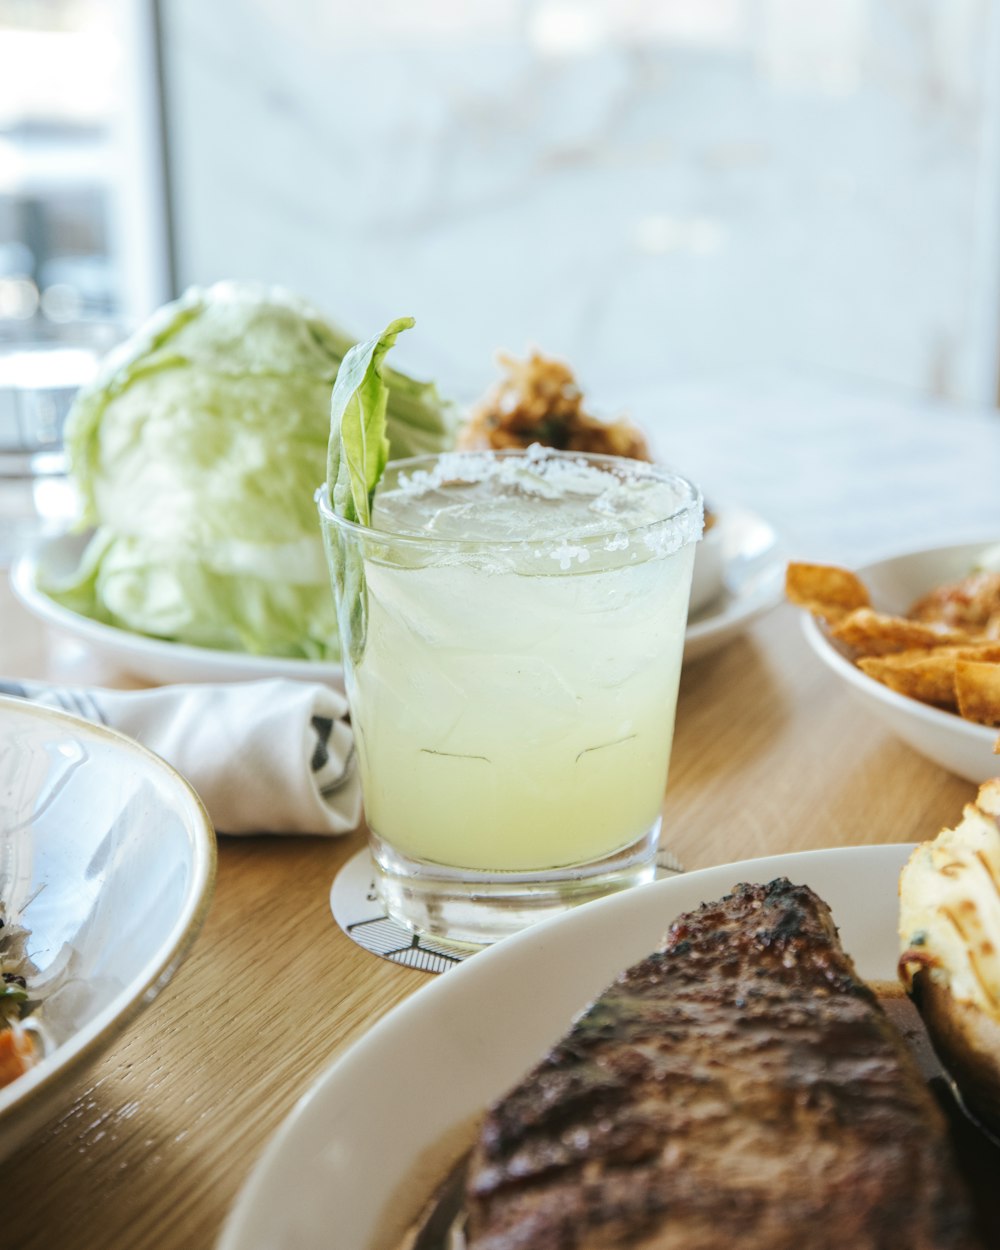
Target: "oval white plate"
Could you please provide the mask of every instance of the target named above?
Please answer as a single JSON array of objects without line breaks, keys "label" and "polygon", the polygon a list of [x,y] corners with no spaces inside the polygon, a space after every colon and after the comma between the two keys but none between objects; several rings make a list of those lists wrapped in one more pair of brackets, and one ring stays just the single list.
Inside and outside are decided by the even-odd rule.
[{"label": "oval white plate", "polygon": [[[58,578],[68,576],[77,568],[90,533],[67,533],[42,541],[36,548],[20,557],[11,570],[11,585],[20,600],[34,615],[82,641],[126,672],[155,683],[251,680],[278,676],[323,682],[344,690],[342,665],[336,663],[263,656],[193,646],[150,637],[96,621],[59,604],[39,588],[39,572]],[[689,618],[684,653],[686,661],[698,658],[725,644],[781,599],[785,561],[772,528],[757,515],[737,507],[722,512],[698,562],[694,589],[703,607]]]},{"label": "oval white plate", "polygon": [[28,931],[27,952],[37,969],[36,983],[52,982],[38,1015],[55,1044],[38,1065],[0,1091],[0,1159],[74,1095],[74,1080],[160,992],[190,947],[206,915],[215,873],[215,837],[203,805],[188,783],[162,760],[133,741],[102,726],[19,699],[0,697],[0,794],[4,795],[0,830],[0,898]]},{"label": "oval white plate", "polygon": [[[965,720],[954,714],[903,696],[863,673],[831,643],[821,626],[806,613],[803,622],[804,633],[813,650],[846,685],[854,697],[918,753],[977,785],[1000,774],[1000,758],[992,751],[1000,731]],[[867,587],[876,609],[901,615],[922,595],[938,585],[959,579],[970,572],[979,554],[998,543],[994,535],[991,539],[906,552],[868,564],[855,570]]]},{"label": "oval white plate", "polygon": [[62,606],[38,587],[39,572],[58,578],[68,576],[77,568],[91,532],[62,534],[43,541],[16,561],[11,570],[11,585],[19,600],[36,616],[88,645],[124,671],[154,683],[220,682],[282,677],[323,682],[343,691],[343,669],[338,663],[263,656],[194,646],[151,637],[102,623]]},{"label": "oval white plate", "polygon": [[497,944],[423,987],[381,1020],[331,1066],[295,1108],[270,1143],[243,1188],[224,1229],[218,1250],[271,1250],[278,1246],[309,1250],[382,1250],[389,1244],[387,1224],[403,1225],[416,1214],[414,1194],[408,1206],[399,1187],[448,1131],[468,1120],[513,1084],[567,1028],[572,1018],[625,967],[654,949],[676,915],[724,894],[739,881],[767,881],[782,875],[811,886],[830,904],[844,943],[865,978],[894,980],[897,955],[896,908],[898,872],[912,847],[897,845],[805,852],[739,863],[675,877],[592,903]]}]

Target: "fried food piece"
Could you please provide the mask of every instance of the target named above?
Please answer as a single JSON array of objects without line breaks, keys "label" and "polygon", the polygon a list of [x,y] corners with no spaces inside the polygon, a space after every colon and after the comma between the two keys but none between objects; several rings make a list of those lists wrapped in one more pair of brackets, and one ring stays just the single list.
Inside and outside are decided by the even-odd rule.
[{"label": "fried food piece", "polygon": [[787,598],[793,603],[806,609],[830,623],[837,622],[855,610],[869,606],[870,600],[867,589],[857,576],[849,570],[834,566],[791,561],[786,570],[785,590]]},{"label": "fried food piece", "polygon": [[937,622],[949,627],[994,638],[1000,637],[1000,572],[978,571],[956,582],[937,587],[912,605],[907,614],[909,618],[920,621]]},{"label": "fried food piece", "polygon": [[970,1250],[976,1244],[967,1197],[955,1169],[944,1119],[905,1044],[843,951],[829,907],[810,890],[780,878],[767,885],[745,884],[673,922],[662,949],[630,968],[588,1008],[546,1058],[487,1113],[468,1169],[466,1238],[468,1250],[594,1250],[598,1247],[640,1247],[644,1250],[873,1250]]},{"label": "fried food piece", "polygon": [[37,1049],[33,1037],[26,1031],[16,1026],[0,1029],[0,1089],[29,1070],[37,1060]]},{"label": "fried food piece", "polygon": [[868,675],[900,694],[950,710],[957,709],[955,678],[957,659],[962,649],[955,647],[908,650],[881,656],[866,656],[858,659],[858,667]]},{"label": "fried food piece", "polygon": [[940,624],[910,621],[906,618],[878,612],[870,608],[859,608],[845,616],[830,629],[831,636],[860,655],[877,656],[913,649],[938,647],[944,645],[958,645],[975,641],[970,636]]},{"label": "fried food piece", "polygon": [[1000,726],[1000,664],[982,659],[960,658],[956,665],[955,682],[958,711],[965,719],[989,726]]},{"label": "fried food piece", "polygon": [[976,801],[965,806],[962,822],[915,849],[900,876],[900,978],[918,1007],[940,1060],[952,1076],[969,1107],[995,1129],[1000,1129],[1000,826],[1000,778],[980,786]]},{"label": "fried food piece", "polygon": [[829,637],[846,650],[864,673],[902,695],[958,714],[965,720],[1000,728],[1000,573],[979,572],[930,592],[917,601],[905,617],[873,610],[866,588],[853,572],[834,566],[790,563],[786,572],[786,595],[790,601],[809,610],[826,623]]},{"label": "fried food piece", "polygon": [[915,649],[878,656],[862,656],[857,662],[862,671],[900,694],[950,710],[958,710],[957,672],[960,661],[984,661],[987,669],[995,669],[1000,676],[1000,645],[991,643],[966,646],[943,646]]},{"label": "fried food piece", "polygon": [[524,448],[536,443],[562,450],[627,457],[647,461],[652,459],[647,442],[640,429],[625,419],[606,423],[584,411],[583,395],[571,370],[564,362],[533,352],[526,361],[501,353],[497,359],[506,374],[489,394],[471,409],[468,421],[458,434],[458,447],[491,449]]},{"label": "fried food piece", "polygon": [[[536,443],[560,450],[591,454],[603,454],[651,462],[653,457],[643,430],[625,418],[609,422],[586,413],[584,398],[572,372],[564,362],[533,352],[525,362],[502,352],[496,358],[506,374],[488,395],[471,409],[467,421],[459,431],[456,445],[461,449],[501,450],[527,447]],[[704,528],[707,533],[718,522],[718,516],[707,503],[704,508]]]}]

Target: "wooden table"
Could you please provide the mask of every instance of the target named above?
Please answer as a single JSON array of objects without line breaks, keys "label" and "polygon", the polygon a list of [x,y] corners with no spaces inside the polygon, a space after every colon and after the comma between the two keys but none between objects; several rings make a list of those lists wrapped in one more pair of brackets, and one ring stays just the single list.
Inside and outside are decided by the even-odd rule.
[{"label": "wooden table", "polygon": [[[332,1057],[429,978],[363,952],[340,932],[328,911],[328,888],[339,867],[363,844],[360,833],[339,840],[275,837],[221,840],[215,898],[202,934],[170,985],[85,1078],[62,1113],[3,1167],[1,1250],[186,1250],[213,1245],[234,1198],[271,1134]],[[669,789],[663,810],[667,842],[689,869],[789,850],[922,839],[956,820],[974,788],[919,757],[862,714],[806,646],[795,610],[782,605],[722,651],[686,668],[683,676]],[[944,484],[963,474],[961,488],[923,502],[926,526],[944,540],[996,517],[1000,420],[992,414],[952,414],[961,435],[949,463],[941,463],[939,411],[914,405],[901,455],[910,472],[869,481],[869,501],[882,501],[870,524],[881,548],[904,544],[928,471]],[[2,586],[0,590],[0,673],[110,683],[116,679],[73,644],[41,630]],[[856,483],[857,439],[877,398],[856,406],[826,398],[824,425],[839,419],[844,449],[822,463],[822,490],[833,490],[839,473]],[[805,478],[776,495],[771,475],[756,493],[748,478],[741,501],[808,521],[820,480]],[[766,456],[782,453],[777,440],[806,440],[791,402],[780,426],[759,431]],[[798,527],[799,554],[838,547],[836,517],[827,529]],[[261,1004],[261,985],[281,987],[266,1012]],[[975,432],[979,452],[970,456],[969,431]]]}]

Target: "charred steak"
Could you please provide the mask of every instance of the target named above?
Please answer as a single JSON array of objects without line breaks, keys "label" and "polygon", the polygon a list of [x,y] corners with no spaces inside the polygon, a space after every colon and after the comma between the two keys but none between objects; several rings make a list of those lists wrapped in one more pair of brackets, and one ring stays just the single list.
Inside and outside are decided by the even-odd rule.
[{"label": "charred steak", "polygon": [[568,1034],[526,1078],[489,1110],[471,1160],[466,1198],[468,1250],[587,1250],[623,1246],[657,1250],[970,1250],[977,1246],[968,1199],[957,1175],[943,1116],[898,1034],[842,949],[828,906],[810,890],[779,878],[767,885],[737,885],[732,893],[676,920],[659,950],[629,969],[578,1018]]}]

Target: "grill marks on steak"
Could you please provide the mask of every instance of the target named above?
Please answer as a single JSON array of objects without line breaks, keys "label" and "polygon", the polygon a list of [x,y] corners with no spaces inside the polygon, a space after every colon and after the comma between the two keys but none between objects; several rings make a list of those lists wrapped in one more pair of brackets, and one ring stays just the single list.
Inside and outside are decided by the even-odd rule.
[{"label": "grill marks on steak", "polygon": [[829,909],[812,891],[780,879],[765,885],[738,885],[731,894],[675,921],[661,949],[623,973],[521,1084],[489,1110],[471,1161],[467,1193],[469,1250],[586,1250],[624,1245],[649,1250],[834,1250],[974,1250],[969,1205],[953,1164],[944,1120],[903,1042],[841,948]]}]

